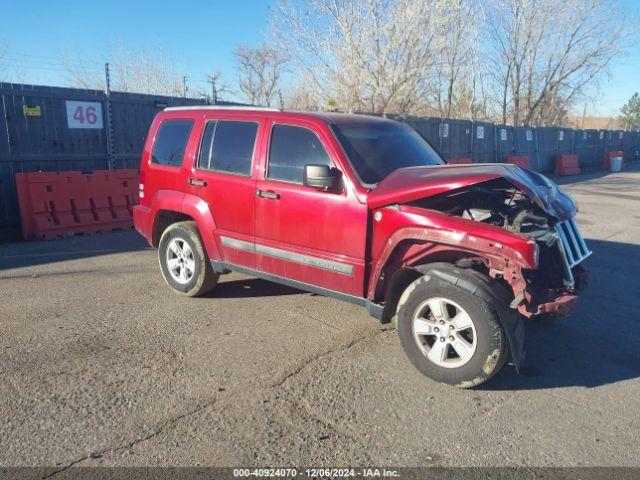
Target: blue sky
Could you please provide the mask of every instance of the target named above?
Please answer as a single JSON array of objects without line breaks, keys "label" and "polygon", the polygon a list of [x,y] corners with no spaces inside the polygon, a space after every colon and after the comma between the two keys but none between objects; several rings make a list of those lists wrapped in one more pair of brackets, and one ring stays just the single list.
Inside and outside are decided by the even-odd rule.
[{"label": "blue sky", "polygon": [[[4,62],[14,67],[12,72],[28,83],[59,85],[67,83],[64,67],[60,61],[61,54],[71,55],[73,59],[86,58],[88,68],[100,71],[104,62],[118,43],[151,50],[161,47],[168,56],[178,59],[176,68],[188,76],[194,89],[205,89],[204,76],[206,71],[221,71],[230,85],[234,83],[234,69],[233,50],[240,43],[257,44],[265,33],[271,0],[207,0],[172,1],[152,0],[70,1],[0,0],[3,21],[0,30],[0,45],[5,44],[8,49]],[[635,91],[640,91],[640,45],[636,41],[627,55],[613,65],[611,78],[602,82],[598,89],[596,101],[587,105],[587,114],[610,115],[616,113]],[[636,0],[623,0],[622,5],[631,13],[636,22],[640,17],[640,2]]]}]

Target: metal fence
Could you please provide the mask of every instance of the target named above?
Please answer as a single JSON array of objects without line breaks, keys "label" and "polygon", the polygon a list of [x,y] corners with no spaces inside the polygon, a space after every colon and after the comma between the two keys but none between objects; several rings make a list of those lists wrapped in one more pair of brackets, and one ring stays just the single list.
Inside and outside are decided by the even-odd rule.
[{"label": "metal fence", "polygon": [[110,98],[112,114],[111,122],[113,133],[112,159],[110,158],[107,140],[106,96],[104,91],[0,83],[0,226],[19,225],[19,213],[14,174],[21,172],[107,169],[111,165],[117,168],[137,168],[149,125],[157,112],[168,106],[206,103],[201,99],[197,99],[111,92]]},{"label": "metal fence", "polygon": [[625,161],[637,160],[640,155],[640,132],[624,131],[584,130],[556,127],[517,127],[470,121],[434,118],[404,118],[403,120],[412,126],[435,147],[445,159],[464,158],[471,158],[474,163],[489,163],[504,162],[508,156],[528,156],[531,169],[545,173],[554,172],[557,154],[578,154],[581,168],[588,169],[601,168],[605,152],[619,150],[624,151]]},{"label": "metal fence", "polygon": [[[0,83],[0,226],[19,224],[19,212],[15,184],[15,172],[107,169],[111,165],[117,168],[134,168],[138,166],[148,128],[155,114],[167,106],[206,103],[201,99],[180,98],[115,92],[110,93],[112,138],[111,155],[108,147],[107,130],[107,97],[102,91]],[[490,123],[434,118],[400,118],[411,125],[433,145],[445,159],[470,158],[477,163],[503,162],[508,155],[528,156],[530,168],[546,173],[553,172],[557,153],[577,153],[583,168],[600,168],[606,151],[624,150],[626,162],[637,159],[640,151],[640,132],[584,130],[549,127],[538,128],[505,126]]]}]

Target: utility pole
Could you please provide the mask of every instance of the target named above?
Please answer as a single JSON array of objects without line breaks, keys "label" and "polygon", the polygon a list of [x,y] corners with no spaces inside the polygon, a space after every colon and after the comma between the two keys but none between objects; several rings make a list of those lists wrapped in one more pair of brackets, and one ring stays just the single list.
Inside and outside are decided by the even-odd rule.
[{"label": "utility pole", "polygon": [[106,140],[107,154],[109,170],[115,170],[114,142],[113,134],[112,115],[111,90],[110,85],[110,76],[109,63],[105,62],[105,84],[106,92],[105,90],[106,124],[107,129],[106,136]]},{"label": "utility pole", "polygon": [[183,82],[183,97],[186,98],[187,94],[187,85],[186,80],[187,82],[187,76],[185,75],[184,74],[182,78]]},{"label": "utility pole", "polygon": [[216,85],[216,76],[214,73],[213,75],[209,75],[207,79],[207,82],[211,84],[211,103],[212,105],[216,105],[218,101],[218,93]]}]

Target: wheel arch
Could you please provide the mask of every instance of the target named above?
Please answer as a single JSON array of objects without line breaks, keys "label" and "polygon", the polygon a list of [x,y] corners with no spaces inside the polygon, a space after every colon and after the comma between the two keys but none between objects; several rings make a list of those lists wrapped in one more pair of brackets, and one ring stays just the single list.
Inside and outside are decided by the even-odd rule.
[{"label": "wheel arch", "polygon": [[[398,287],[392,283],[396,271],[421,265],[436,263],[445,263],[455,266],[472,267],[494,278],[502,275],[512,290],[514,298],[524,293],[525,284],[521,272],[521,268],[532,268],[522,262],[522,257],[515,249],[483,237],[471,235],[462,235],[451,232],[421,227],[405,227],[397,230],[391,235],[377,260],[373,262],[367,288],[367,299],[376,302],[387,301],[389,295],[395,294]],[[406,279],[405,274],[396,277],[397,281]]]},{"label": "wheel arch", "polygon": [[152,245],[154,248],[158,248],[163,232],[172,224],[184,221],[195,221],[192,217],[182,212],[174,210],[164,209],[160,209],[155,214],[152,230]]},{"label": "wheel arch", "polygon": [[195,221],[199,233],[207,256],[214,259],[220,259],[219,251],[215,242],[213,233],[216,228],[212,213],[206,201],[201,198],[191,194],[181,194],[177,198],[171,195],[168,191],[157,203],[157,208],[155,211],[152,229],[151,244],[156,248],[158,247],[162,234],[167,227],[174,223],[182,221]]}]

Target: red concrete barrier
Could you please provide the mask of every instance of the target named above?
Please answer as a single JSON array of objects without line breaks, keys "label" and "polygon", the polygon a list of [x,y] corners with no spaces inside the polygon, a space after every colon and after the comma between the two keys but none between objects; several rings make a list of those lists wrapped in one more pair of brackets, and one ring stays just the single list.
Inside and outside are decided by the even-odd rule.
[{"label": "red concrete barrier", "polygon": [[506,160],[508,162],[506,163],[517,165],[523,168],[529,168],[529,158],[526,156],[508,156]]},{"label": "red concrete barrier", "polygon": [[603,170],[607,171],[611,171],[611,158],[615,157],[619,157],[623,158],[621,168],[624,169],[624,152],[622,151],[611,151],[609,152],[605,152],[605,155],[603,163]]},{"label": "red concrete barrier", "polygon": [[559,154],[556,158],[556,162],[555,171],[556,175],[576,175],[582,173],[579,164],[578,155],[572,154]]},{"label": "red concrete barrier", "polygon": [[455,159],[451,159],[447,160],[447,163],[450,164],[469,164],[473,163],[472,159],[470,158],[453,158]]},{"label": "red concrete barrier", "polygon": [[139,175],[137,168],[113,171],[102,170],[85,173],[75,171],[52,173],[41,172],[16,174],[16,183],[21,217],[22,233],[24,238],[51,238],[76,234],[86,234],[133,227],[133,207],[137,202],[138,181]]}]

